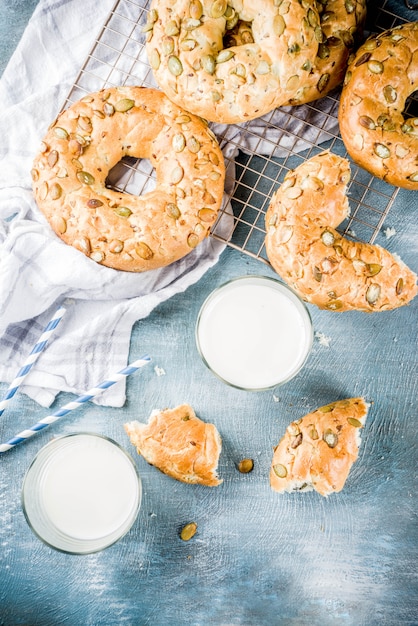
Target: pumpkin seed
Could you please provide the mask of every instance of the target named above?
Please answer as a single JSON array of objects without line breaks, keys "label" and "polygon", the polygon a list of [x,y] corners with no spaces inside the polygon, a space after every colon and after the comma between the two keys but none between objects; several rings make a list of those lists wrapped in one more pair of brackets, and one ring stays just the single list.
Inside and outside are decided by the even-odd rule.
[{"label": "pumpkin seed", "polygon": [[221,95],[218,91],[214,90],[211,93],[211,98],[213,102],[218,102],[221,98],[222,97]]},{"label": "pumpkin seed", "polygon": [[345,7],[348,14],[350,14],[354,12],[356,7],[356,2],[355,4],[354,0],[346,0],[345,3]]},{"label": "pumpkin seed", "polygon": [[279,14],[274,17],[273,26],[273,30],[276,36],[280,37],[284,32],[286,28],[286,24],[284,18],[280,15]]},{"label": "pumpkin seed", "polygon": [[321,239],[325,246],[331,246],[334,244],[335,240],[334,234],[330,231],[326,230],[321,234]]},{"label": "pumpkin seed", "polygon": [[418,182],[418,171],[408,176],[407,175],[407,179],[411,181],[412,182]]},{"label": "pumpkin seed", "polygon": [[261,61],[260,61],[256,69],[255,70],[256,74],[261,75],[265,75],[270,73],[270,66],[268,62],[264,60],[263,60]]},{"label": "pumpkin seed", "polygon": [[313,275],[314,279],[318,282],[321,282],[322,280],[322,273],[318,267],[316,266],[314,266],[313,271]]},{"label": "pumpkin seed", "polygon": [[273,468],[274,473],[280,478],[285,478],[287,475],[287,470],[285,466],[279,463],[274,465]]},{"label": "pumpkin seed", "polygon": [[195,534],[197,530],[197,525],[195,522],[191,522],[187,524],[181,529],[180,536],[180,538],[184,541],[189,541]]},{"label": "pumpkin seed", "polygon": [[371,52],[365,52],[359,57],[355,64],[355,67],[357,67],[367,62],[368,62],[371,57]]},{"label": "pumpkin seed", "polygon": [[324,43],[320,43],[318,48],[318,52],[317,54],[320,59],[325,59],[329,57],[330,55],[330,51],[329,47],[325,44]]},{"label": "pumpkin seed", "polygon": [[181,62],[179,58],[173,55],[169,57],[168,62],[168,68],[171,74],[175,76],[177,76],[181,75],[183,71],[183,67]]},{"label": "pumpkin seed", "polygon": [[38,192],[39,198],[41,200],[45,200],[48,194],[49,188],[48,184],[45,180],[41,185]]},{"label": "pumpkin seed", "polygon": [[153,70],[158,70],[160,66],[160,55],[158,50],[154,48],[154,49],[151,50],[149,57],[149,61],[151,66]]},{"label": "pumpkin seed", "polygon": [[217,64],[225,62],[229,60],[235,56],[235,53],[229,49],[225,49],[220,51],[216,58],[216,59]]},{"label": "pumpkin seed", "polygon": [[385,145],[380,143],[375,143],[374,146],[374,153],[379,157],[383,159],[389,158],[391,153],[389,148]]},{"label": "pumpkin seed", "polygon": [[177,184],[182,180],[184,175],[184,171],[182,167],[179,165],[172,170],[171,175],[171,183],[173,184]]},{"label": "pumpkin seed", "polygon": [[196,47],[197,43],[194,39],[188,38],[183,40],[180,44],[180,48],[184,51],[191,51]]},{"label": "pumpkin seed", "polygon": [[31,171],[31,177],[34,182],[38,181],[39,179],[39,171],[35,168],[34,167]]},{"label": "pumpkin seed", "polygon": [[100,263],[104,260],[105,256],[104,252],[100,251],[95,251],[90,254],[90,258],[94,261],[98,263]]},{"label": "pumpkin seed", "polygon": [[338,437],[336,433],[335,433],[330,429],[326,429],[323,436],[323,439],[327,445],[331,448],[335,448],[338,442]]},{"label": "pumpkin seed", "polygon": [[67,139],[69,135],[68,136],[68,132],[64,129],[60,127],[55,127],[54,129],[54,133],[58,138],[63,139]]},{"label": "pumpkin seed", "polygon": [[77,177],[80,182],[87,185],[91,185],[94,184],[95,180],[93,176],[89,173],[82,170],[77,172]]},{"label": "pumpkin seed", "polygon": [[120,100],[114,105],[117,112],[126,112],[133,108],[135,105],[135,101],[131,99],[127,98],[124,98]]},{"label": "pumpkin seed", "polygon": [[[105,115],[109,117],[113,115],[115,111],[114,107],[111,103],[105,102],[103,106],[103,111]],[[150,62],[151,64],[151,60],[150,58]],[[158,68],[153,68],[156,69]]]},{"label": "pumpkin seed", "polygon": [[223,16],[227,8],[227,0],[216,0],[212,3],[211,10],[211,16],[214,18],[219,18]]},{"label": "pumpkin seed", "polygon": [[179,33],[179,28],[177,24],[173,19],[166,23],[165,30],[166,35],[173,36],[177,36]]},{"label": "pumpkin seed", "polygon": [[198,211],[198,215],[202,222],[208,223],[213,221],[214,220],[216,216],[216,212],[209,208],[203,208]]},{"label": "pumpkin seed", "polygon": [[334,300],[334,301],[327,303],[326,308],[330,310],[338,310],[342,308],[343,306],[342,302],[339,300]]},{"label": "pumpkin seed", "polygon": [[252,459],[248,458],[249,459],[244,459],[239,462],[237,468],[238,466],[238,470],[242,473],[248,473],[252,471],[254,467],[254,462]]},{"label": "pumpkin seed", "polygon": [[182,25],[185,30],[189,32],[197,28],[201,25],[201,21],[198,19],[188,18],[190,19],[185,18],[187,19],[183,20]]},{"label": "pumpkin seed", "polygon": [[55,231],[60,234],[64,234],[66,232],[67,228],[67,224],[66,220],[62,217],[60,216],[54,215],[52,219],[52,225]]},{"label": "pumpkin seed", "polygon": [[347,417],[347,422],[351,425],[356,428],[361,428],[362,426],[361,422],[355,418],[349,417],[348,419]]},{"label": "pumpkin seed", "polygon": [[204,55],[201,59],[201,63],[204,70],[209,74],[214,74],[216,67],[216,63],[214,57],[211,55]]},{"label": "pumpkin seed", "polygon": [[132,214],[132,211],[127,207],[120,206],[114,209],[114,213],[120,217],[127,218]]},{"label": "pumpkin seed", "polygon": [[292,91],[296,90],[299,84],[300,80],[298,75],[292,75],[287,81],[286,86],[286,90],[291,91]]},{"label": "pumpkin seed", "polygon": [[115,239],[110,243],[109,247],[109,251],[114,254],[118,254],[122,252],[124,246],[123,242],[117,239]]},{"label": "pumpkin seed", "polygon": [[187,238],[187,243],[190,248],[194,248],[198,245],[199,241],[199,237],[194,233],[190,233]]},{"label": "pumpkin seed", "polygon": [[167,203],[166,206],[166,212],[169,216],[170,217],[174,219],[178,219],[179,218],[181,214],[180,210],[176,204],[172,203]]},{"label": "pumpkin seed", "polygon": [[92,198],[87,201],[87,206],[90,208],[97,208],[101,206],[103,206],[103,202],[101,200],[94,198]]},{"label": "pumpkin seed", "polygon": [[62,187],[57,183],[55,183],[51,185],[50,190],[50,196],[52,200],[56,200],[60,198],[62,195]]},{"label": "pumpkin seed", "polygon": [[399,295],[401,294],[403,290],[404,284],[403,277],[399,278],[396,284],[396,294]]},{"label": "pumpkin seed", "polygon": [[146,243],[141,241],[137,243],[135,247],[135,251],[139,257],[145,260],[150,260],[154,255],[154,254],[152,250]]},{"label": "pumpkin seed", "polygon": [[368,62],[368,67],[370,71],[374,74],[378,74],[383,73],[384,68],[383,64],[379,61],[375,60],[372,60]]},{"label": "pumpkin seed", "polygon": [[375,37],[373,37],[369,39],[362,45],[363,50],[370,51],[372,51],[377,48],[378,44],[378,43]]},{"label": "pumpkin seed", "polygon": [[381,288],[380,285],[376,284],[371,284],[368,288],[366,292],[366,298],[367,302],[371,305],[375,305],[380,296],[381,292]]},{"label": "pumpkin seed", "polygon": [[77,121],[77,123],[80,129],[88,133],[91,133],[92,129],[92,123],[90,118],[85,116],[80,116]]},{"label": "pumpkin seed", "polygon": [[172,145],[175,152],[182,152],[184,149],[186,145],[186,141],[184,136],[182,133],[178,133],[173,137],[172,141]]},{"label": "pumpkin seed", "polygon": [[318,408],[318,411],[322,413],[327,413],[332,412],[335,406],[334,404],[329,404]]},{"label": "pumpkin seed", "polygon": [[290,444],[290,446],[292,449],[296,449],[298,446],[302,444],[303,438],[303,434],[300,432],[293,438]]},{"label": "pumpkin seed", "polygon": [[293,234],[293,227],[289,225],[284,226],[278,230],[275,240],[277,244],[284,244],[288,242],[292,238]]},{"label": "pumpkin seed", "polygon": [[326,88],[328,84],[330,79],[330,74],[328,73],[324,73],[320,78],[317,84],[317,88],[320,93],[322,93]]},{"label": "pumpkin seed", "polygon": [[88,255],[91,251],[91,244],[90,239],[86,237],[82,237],[81,239],[76,242],[76,246],[84,253]]},{"label": "pumpkin seed", "polygon": [[384,95],[385,98],[388,103],[393,103],[396,101],[397,97],[397,93],[395,89],[390,85],[386,85],[388,86],[385,86],[383,91]]},{"label": "pumpkin seed", "polygon": [[56,150],[52,150],[48,155],[47,160],[48,164],[51,168],[54,167],[58,160],[59,156],[58,151]]},{"label": "pumpkin seed", "polygon": [[199,20],[202,16],[203,12],[203,8],[201,3],[200,0],[191,0],[189,7],[190,16],[194,19]]},{"label": "pumpkin seed", "polygon": [[312,425],[307,428],[309,428],[308,433],[311,439],[313,440],[317,440],[319,437],[318,433],[315,427],[315,426]]},{"label": "pumpkin seed", "polygon": [[382,270],[382,266],[380,264],[374,263],[370,263],[372,264],[368,264],[367,268],[368,268],[369,275],[372,276],[376,275]]},{"label": "pumpkin seed", "polygon": [[201,147],[200,142],[193,136],[192,136],[188,138],[187,143],[187,147],[190,152],[194,154],[198,153]]}]

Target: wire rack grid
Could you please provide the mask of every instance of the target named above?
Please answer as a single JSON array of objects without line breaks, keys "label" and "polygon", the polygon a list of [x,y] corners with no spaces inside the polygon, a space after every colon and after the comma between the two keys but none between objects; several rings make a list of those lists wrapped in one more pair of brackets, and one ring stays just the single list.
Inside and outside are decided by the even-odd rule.
[{"label": "wire rack grid", "polygon": [[[282,107],[258,119],[235,125],[211,125],[224,152],[227,179],[225,199],[217,220],[211,231],[211,236],[227,245],[269,264],[264,245],[265,233],[265,215],[272,196],[288,171],[319,152],[326,149],[350,159],[339,134],[338,121],[339,91],[336,91],[308,105],[293,107]],[[111,11],[98,37],[95,41],[64,104],[64,108],[87,94],[104,88],[125,85],[139,85],[157,88],[146,54],[144,29],[151,0],[118,0]],[[379,232],[400,190],[371,175],[351,162],[351,179],[348,192],[351,213],[338,229],[342,234],[356,240],[373,243]],[[107,183],[112,188],[139,196],[155,187],[154,170],[146,159],[125,158],[110,172]],[[383,0],[373,10],[373,26],[366,25],[366,32],[380,32],[406,21],[386,8],[387,0]],[[408,111],[418,102],[412,96],[404,115],[413,114]],[[223,227],[227,218],[229,227]]]}]

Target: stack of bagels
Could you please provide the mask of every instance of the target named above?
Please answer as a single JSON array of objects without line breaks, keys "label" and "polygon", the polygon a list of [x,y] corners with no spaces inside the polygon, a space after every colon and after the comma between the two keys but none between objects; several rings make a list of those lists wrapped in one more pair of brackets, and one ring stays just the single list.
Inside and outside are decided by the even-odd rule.
[{"label": "stack of bagels", "polygon": [[[207,122],[238,123],[261,117],[279,106],[295,106],[316,100],[343,83],[339,115],[342,139],[353,162],[393,185],[418,190],[418,119],[403,119],[406,99],[418,86],[418,22],[398,27],[367,39],[356,52],[366,16],[366,0],[198,0],[153,0],[144,29],[148,59],[161,91],[139,87],[109,88],[86,96],[61,113],[48,130],[32,170],[34,195],[57,236],[99,263],[117,270],[140,272],[163,267],[185,256],[208,235],[222,204],[225,174],[222,152]],[[417,294],[416,275],[399,260],[380,247],[347,241],[335,229],[348,213],[346,190],[350,174],[347,160],[325,152],[317,155],[289,174],[274,195],[266,216],[266,249],[272,266],[305,300],[330,311],[361,310],[370,312],[392,309],[410,301]],[[112,190],[107,185],[109,170],[125,156],[149,158],[156,171],[156,188],[139,197]]]}]

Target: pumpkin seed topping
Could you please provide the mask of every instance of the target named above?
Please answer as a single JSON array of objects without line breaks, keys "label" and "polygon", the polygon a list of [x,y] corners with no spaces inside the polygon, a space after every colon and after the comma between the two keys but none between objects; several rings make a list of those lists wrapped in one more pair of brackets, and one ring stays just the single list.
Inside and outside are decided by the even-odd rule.
[{"label": "pumpkin seed topping", "polygon": [[211,55],[204,55],[201,60],[201,63],[204,70],[209,74],[214,74],[216,67],[216,63],[215,58]]},{"label": "pumpkin seed topping", "polygon": [[215,218],[216,216],[216,212],[209,208],[203,208],[199,210],[198,215],[202,222],[208,223],[212,222]]},{"label": "pumpkin seed topping", "polygon": [[139,257],[145,260],[150,260],[154,255],[153,251],[151,249],[146,243],[141,241],[136,244],[135,249],[136,252]]},{"label": "pumpkin seed topping", "polygon": [[182,180],[184,175],[184,171],[182,167],[179,165],[172,170],[171,175],[171,183],[174,184],[178,184]]},{"label": "pumpkin seed topping", "polygon": [[189,7],[190,16],[194,19],[199,20],[202,16],[203,12],[203,8],[201,3],[200,0],[191,0]]},{"label": "pumpkin seed topping", "polygon": [[120,217],[127,218],[132,214],[132,211],[127,207],[120,206],[114,209],[114,213]]},{"label": "pumpkin seed topping", "polygon": [[68,132],[64,129],[60,127],[55,127],[54,129],[54,133],[58,138],[63,139],[67,139],[69,135],[68,136]]},{"label": "pumpkin seed topping", "polygon": [[116,239],[110,243],[109,247],[109,251],[114,254],[118,254],[122,252],[124,245],[125,244],[121,241]]},{"label": "pumpkin seed topping", "polygon": [[371,284],[368,288],[366,292],[366,298],[367,302],[371,305],[375,305],[380,296],[381,292],[381,288],[380,285],[376,284]]},{"label": "pumpkin seed topping", "polygon": [[216,0],[212,3],[211,10],[211,16],[214,18],[219,18],[223,16],[227,8],[227,1],[225,0]]},{"label": "pumpkin seed topping", "polygon": [[375,60],[372,60],[368,62],[368,67],[370,71],[374,74],[379,74],[383,73],[384,68],[383,64],[379,61]]},{"label": "pumpkin seed topping", "polygon": [[187,243],[190,248],[194,248],[198,245],[199,241],[199,236],[194,233],[190,233],[187,238]]},{"label": "pumpkin seed topping", "polygon": [[119,112],[126,112],[133,108],[135,105],[135,101],[131,99],[127,98],[124,98],[120,100],[114,105],[116,111]]},{"label": "pumpkin seed topping", "polygon": [[179,33],[179,29],[177,24],[174,20],[170,20],[166,25],[165,30],[166,35],[173,36],[177,36]]},{"label": "pumpkin seed topping", "polygon": [[389,158],[391,153],[389,148],[385,145],[380,143],[375,143],[374,146],[374,153],[379,157],[383,159]]},{"label": "pumpkin seed topping", "polygon": [[169,57],[168,62],[168,68],[171,74],[175,76],[180,76],[183,72],[183,67],[181,62],[179,58],[173,55]]},{"label": "pumpkin seed topping", "polygon": [[170,217],[174,219],[178,219],[179,218],[181,214],[180,210],[176,204],[172,203],[167,203],[166,208],[166,212]]},{"label": "pumpkin seed topping", "polygon": [[336,433],[335,433],[330,429],[326,429],[323,436],[323,439],[327,445],[331,448],[335,448],[338,442],[338,437]]},{"label": "pumpkin seed topping", "polygon": [[190,152],[196,154],[198,153],[201,147],[200,142],[193,136],[187,139],[187,147]]},{"label": "pumpkin seed topping", "polygon": [[186,145],[186,141],[184,135],[181,133],[175,134],[172,140],[172,145],[175,152],[182,152],[184,149]]},{"label": "pumpkin seed topping", "polygon": [[94,198],[92,198],[87,201],[87,206],[90,208],[97,208],[101,206],[103,206],[103,202],[101,200]]},{"label": "pumpkin seed topping", "polygon": [[347,422],[352,426],[356,428],[361,428],[362,426],[361,422],[355,418],[349,417],[348,419],[347,417]]},{"label": "pumpkin seed topping", "polygon": [[154,48],[150,53],[149,57],[149,61],[152,68],[152,69],[157,70],[160,66],[160,55],[158,50]]},{"label": "pumpkin seed topping", "polygon": [[393,103],[396,101],[397,97],[397,93],[395,89],[390,85],[386,85],[388,86],[385,86],[383,91],[384,95],[385,98],[388,103]]},{"label": "pumpkin seed topping", "polygon": [[285,466],[279,463],[274,465],[273,468],[274,473],[280,478],[285,478],[287,475],[287,470]]},{"label": "pumpkin seed topping", "polygon": [[60,198],[62,195],[62,188],[58,183],[54,183],[50,188],[50,196],[52,200],[56,200]]},{"label": "pumpkin seed topping", "polygon": [[94,184],[95,180],[93,176],[89,173],[82,170],[77,172],[77,177],[80,182],[87,185],[91,185]]},{"label": "pumpkin seed topping", "polygon": [[52,150],[48,155],[47,159],[48,163],[48,164],[51,168],[54,167],[58,160],[59,156],[58,151],[56,150]]}]

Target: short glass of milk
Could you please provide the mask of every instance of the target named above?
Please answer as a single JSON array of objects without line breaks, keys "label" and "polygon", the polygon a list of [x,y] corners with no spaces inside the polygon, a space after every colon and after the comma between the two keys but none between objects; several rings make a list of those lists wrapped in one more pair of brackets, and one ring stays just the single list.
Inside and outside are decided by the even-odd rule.
[{"label": "short glass of milk", "polygon": [[112,545],[130,530],[138,514],[142,495],[141,481],[131,457],[114,441],[104,436],[92,433],[76,433],[56,438],[41,449],[32,462],[24,479],[22,491],[22,506],[27,522],[35,534],[48,545],[63,552],[75,554],[86,554],[99,551]]},{"label": "short glass of milk", "polygon": [[270,389],[288,382],[301,370],[311,350],[313,339],[313,326],[308,310],[303,302],[293,290],[277,280],[264,276],[249,275],[236,278],[222,285],[211,293],[204,302],[198,315],[195,334],[197,347],[203,361],[212,372],[229,385],[241,389],[251,391],[260,391]]}]

